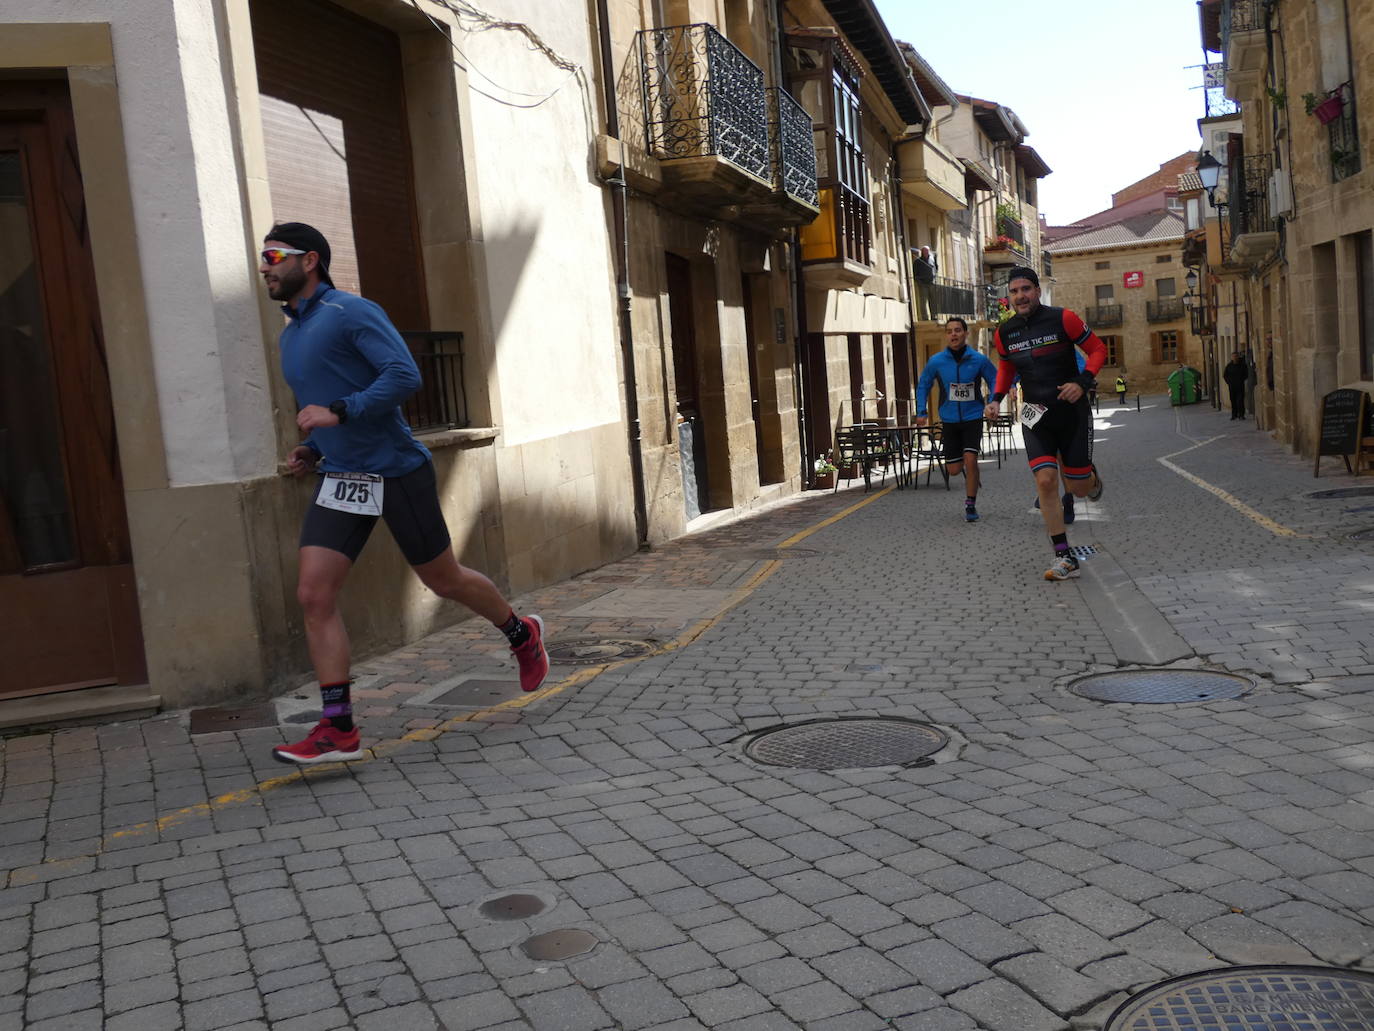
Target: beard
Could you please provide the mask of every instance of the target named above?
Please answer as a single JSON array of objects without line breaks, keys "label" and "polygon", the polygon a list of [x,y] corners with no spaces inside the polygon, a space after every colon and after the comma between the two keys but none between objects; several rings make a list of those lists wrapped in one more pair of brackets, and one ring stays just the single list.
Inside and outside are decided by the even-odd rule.
[{"label": "beard", "polygon": [[289,301],[300,293],[306,284],[307,277],[304,271],[297,266],[288,269],[284,269],[268,274],[272,277],[266,280],[270,299],[278,301]]}]

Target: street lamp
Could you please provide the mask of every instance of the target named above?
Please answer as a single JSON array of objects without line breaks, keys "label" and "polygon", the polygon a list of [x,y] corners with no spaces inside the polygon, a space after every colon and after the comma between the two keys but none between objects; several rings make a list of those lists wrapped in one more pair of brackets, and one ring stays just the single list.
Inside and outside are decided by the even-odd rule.
[{"label": "street lamp", "polygon": [[1185,283],[1187,292],[1190,296],[1196,288],[1198,283],[1198,276],[1195,269],[1190,268],[1185,277]]},{"label": "street lamp", "polygon": [[1219,184],[1221,170],[1222,166],[1208,150],[1204,150],[1197,161],[1196,169],[1204,189],[1208,193],[1209,204],[1216,208],[1215,192]]}]

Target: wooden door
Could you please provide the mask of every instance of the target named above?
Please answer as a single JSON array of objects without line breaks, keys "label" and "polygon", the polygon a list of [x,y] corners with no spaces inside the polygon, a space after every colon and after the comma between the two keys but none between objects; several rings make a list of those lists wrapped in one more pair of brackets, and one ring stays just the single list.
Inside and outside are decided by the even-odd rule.
[{"label": "wooden door", "polygon": [[64,81],[0,82],[0,611],[1,697],[147,680],[102,332],[89,247],[85,205],[69,99]]}]

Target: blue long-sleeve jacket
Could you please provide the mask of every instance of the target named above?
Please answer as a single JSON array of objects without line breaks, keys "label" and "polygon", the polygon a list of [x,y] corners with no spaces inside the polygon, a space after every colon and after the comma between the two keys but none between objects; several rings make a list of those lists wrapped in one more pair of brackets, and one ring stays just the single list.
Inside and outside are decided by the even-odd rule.
[{"label": "blue long-sleeve jacket", "polygon": [[370,301],[323,284],[294,311],[284,305],[283,309],[290,319],[280,338],[282,370],[300,408],[313,404],[327,407],[334,401],[344,401],[348,419],[336,427],[316,427],[304,443],[323,455],[319,467],[324,472],[358,472],[397,476],[413,471],[430,458],[430,452],[415,439],[398,406],[419,388],[422,379],[407,346],[380,306]]},{"label": "blue long-sleeve jacket", "polygon": [[[924,418],[927,414],[927,399],[932,385],[938,381],[940,396],[939,415],[943,422],[963,422],[982,418],[987,395],[991,394],[996,378],[996,368],[986,356],[966,345],[957,356],[948,347],[935,355],[928,361],[920,376],[916,390],[917,415]],[[950,383],[974,384],[974,399],[967,401],[950,400]],[[979,390],[979,380],[986,384],[987,391]]]}]

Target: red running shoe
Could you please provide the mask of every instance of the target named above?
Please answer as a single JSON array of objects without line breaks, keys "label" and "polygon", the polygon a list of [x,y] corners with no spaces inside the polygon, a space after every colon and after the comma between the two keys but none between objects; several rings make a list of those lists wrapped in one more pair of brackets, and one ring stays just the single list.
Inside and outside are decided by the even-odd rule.
[{"label": "red running shoe", "polygon": [[357,729],[345,732],[333,727],[329,718],[323,718],[303,740],[292,744],[276,747],[272,751],[273,758],[282,762],[306,765],[362,759],[366,753],[360,747],[360,737]]},{"label": "red running shoe", "polygon": [[518,663],[522,690],[526,692],[533,692],[541,685],[548,673],[550,664],[543,642],[543,621],[538,615],[533,615],[523,620],[530,632],[530,637],[521,646],[511,648]]}]

